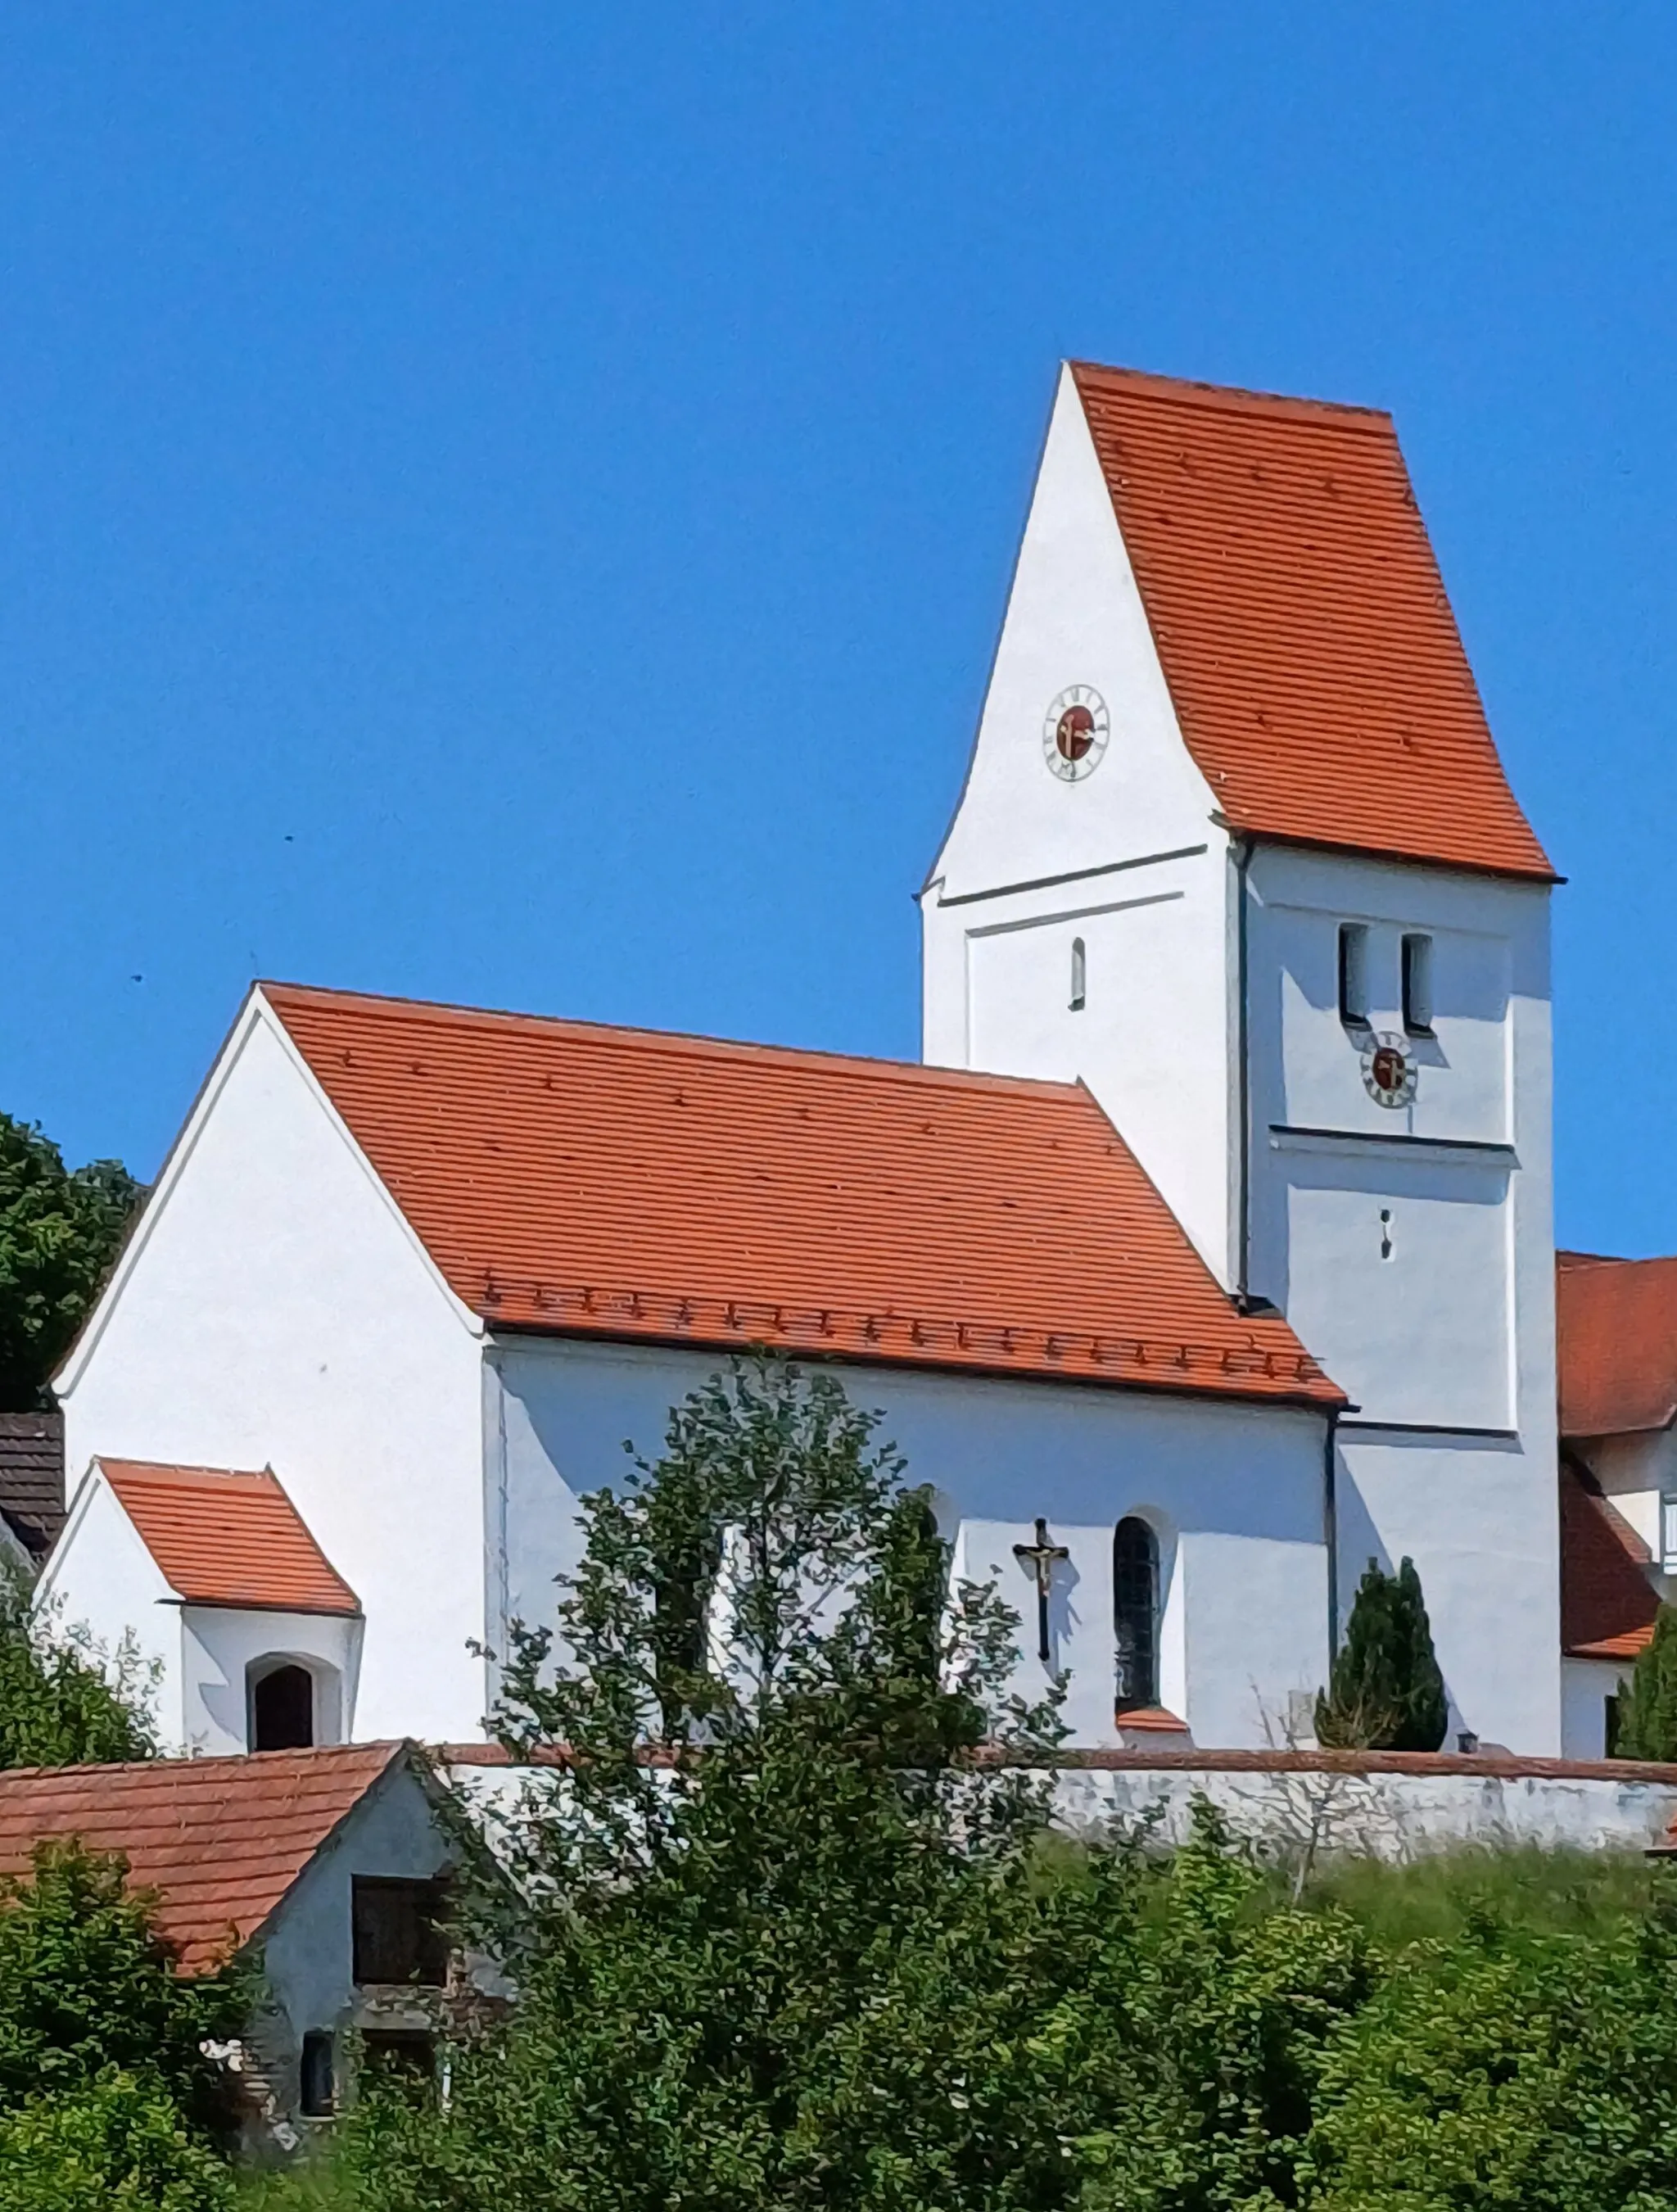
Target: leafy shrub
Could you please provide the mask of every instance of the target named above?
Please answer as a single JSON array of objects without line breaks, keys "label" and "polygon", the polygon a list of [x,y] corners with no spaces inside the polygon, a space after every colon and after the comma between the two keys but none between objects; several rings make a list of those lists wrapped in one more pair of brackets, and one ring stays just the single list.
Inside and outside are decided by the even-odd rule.
[{"label": "leafy shrub", "polygon": [[201,2045],[237,2033],[252,1996],[251,1978],[240,1972],[182,1978],[151,1923],[152,1899],[125,1890],[122,1860],[89,1853],[73,1840],[38,1845],[30,1877],[0,1880],[0,2112],[11,2111],[43,2094],[81,2095],[113,2069],[149,2081],[174,2100],[188,2126],[206,2137],[219,2132],[224,2116],[225,2077]]},{"label": "leafy shrub", "polygon": [[157,1753],[156,1736],[144,1704],[148,1686],[131,1644],[107,1658],[82,1638],[58,1632],[53,1620],[33,1609],[29,1585],[15,1570],[0,1561],[0,1767],[66,1765],[148,1759]]},{"label": "leafy shrub", "polygon": [[219,2157],[185,2130],[174,2101],[162,2082],[110,2069],[75,2089],[35,2096],[0,2114],[0,2212],[229,2212],[234,2200],[231,2172]]}]

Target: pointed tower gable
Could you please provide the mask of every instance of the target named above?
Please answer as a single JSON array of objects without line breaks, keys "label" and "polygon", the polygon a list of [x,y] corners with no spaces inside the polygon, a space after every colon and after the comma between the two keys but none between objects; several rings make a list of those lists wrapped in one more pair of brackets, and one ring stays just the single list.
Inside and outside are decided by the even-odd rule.
[{"label": "pointed tower gable", "polygon": [[[1218,800],[1184,745],[1141,596],[1072,374],[1061,371],[963,790],[927,884],[954,897],[1038,878],[1107,872],[1116,863],[1204,839]],[[1071,688],[1096,695],[1109,717],[1109,736],[1097,773],[1072,784],[1045,768],[1056,701]]]},{"label": "pointed tower gable", "polygon": [[1261,836],[1545,879],[1554,874],[1504,775],[1389,416],[1384,411],[1256,394],[1077,362],[1071,371],[1148,616],[1183,737],[1230,825]]}]

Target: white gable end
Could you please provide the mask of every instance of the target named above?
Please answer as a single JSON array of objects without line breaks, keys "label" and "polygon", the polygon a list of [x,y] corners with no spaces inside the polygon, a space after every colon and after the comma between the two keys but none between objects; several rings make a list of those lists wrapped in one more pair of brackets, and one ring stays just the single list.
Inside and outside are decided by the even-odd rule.
[{"label": "white gable end", "polygon": [[[1216,801],[1182,740],[1133,568],[1070,369],[1062,371],[964,792],[932,875],[947,896],[1106,866],[1204,839]],[[1110,711],[1110,738],[1097,772],[1072,786],[1047,771],[1043,726],[1052,701],[1073,684],[1097,690]]]},{"label": "white gable end", "polygon": [[466,1649],[484,1630],[481,1328],[452,1294],[259,997],[235,1029],[106,1297],[60,1379],[70,1466],[96,1455],[191,1465],[274,1468],[315,1539],[361,1599],[370,1629],[355,1720],[360,1734],[476,1735],[483,1705],[483,1665]]}]

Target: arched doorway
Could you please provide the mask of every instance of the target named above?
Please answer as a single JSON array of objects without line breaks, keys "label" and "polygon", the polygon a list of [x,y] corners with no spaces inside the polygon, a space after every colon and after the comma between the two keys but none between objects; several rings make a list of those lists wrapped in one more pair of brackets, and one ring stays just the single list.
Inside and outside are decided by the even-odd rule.
[{"label": "arched doorway", "polygon": [[254,1752],[309,1747],[315,1742],[315,1683],[309,1670],[295,1662],[285,1662],[260,1671],[252,1670],[250,1693],[250,1747]]},{"label": "arched doorway", "polygon": [[1118,1713],[1157,1704],[1158,1694],[1158,1552],[1156,1534],[1145,1520],[1129,1515],[1117,1522],[1114,1540],[1115,1706]]}]

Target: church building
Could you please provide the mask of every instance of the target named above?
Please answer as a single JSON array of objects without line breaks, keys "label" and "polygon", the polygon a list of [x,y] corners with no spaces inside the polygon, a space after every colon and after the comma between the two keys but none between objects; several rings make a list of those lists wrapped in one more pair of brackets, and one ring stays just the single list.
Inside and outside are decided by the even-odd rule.
[{"label": "church building", "polygon": [[895,1063],[268,984],[252,988],[102,1298],[58,1380],[74,1494],[43,1580],[54,1602],[108,1641],[130,1630],[158,1666],[165,1737],[205,1753],[332,1739],[479,1737],[509,1620],[544,1621],[576,1547],[575,1499],[659,1445],[668,1407],[731,1354],[760,1345],[831,1366],[932,1487],[961,1574],[995,1577],[1021,1616],[1021,1685],[1064,1673],[1077,1744],[1258,1747],[1303,1735],[1364,1565],[1415,1559],[1450,1698],[1451,1741],[1549,1755],[1564,1748],[1550,1134],[1549,864],[1504,779],[1388,416],[1073,364],[1062,371],[974,751],[951,822],[923,889],[924,1060]]}]

